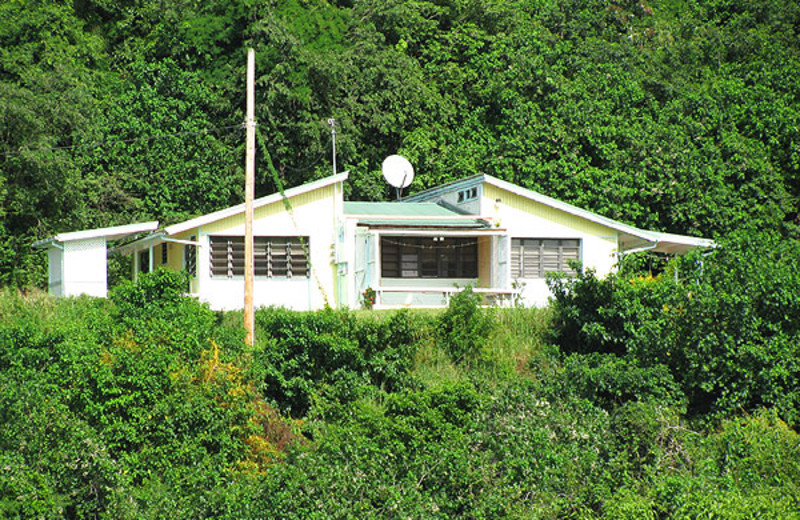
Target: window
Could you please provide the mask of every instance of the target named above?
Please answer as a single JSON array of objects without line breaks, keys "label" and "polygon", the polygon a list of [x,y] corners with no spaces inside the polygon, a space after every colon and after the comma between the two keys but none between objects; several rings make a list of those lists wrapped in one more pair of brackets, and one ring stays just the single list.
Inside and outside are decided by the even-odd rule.
[{"label": "window", "polygon": [[388,278],[477,278],[478,263],[477,238],[427,237],[381,237],[381,264],[382,276]]},{"label": "window", "polygon": [[576,273],[567,265],[570,260],[580,260],[580,239],[533,239],[513,238],[511,244],[511,278],[544,278],[546,272],[565,272],[572,275]]},{"label": "window", "polygon": [[[189,274],[193,277],[197,276],[196,275],[196,246],[188,244],[184,246],[184,267]],[[188,241],[195,242],[196,240],[196,236],[191,236]]]},{"label": "window", "polygon": [[472,187],[458,192],[458,200],[457,198],[458,203],[461,203],[476,199],[477,199],[478,195],[478,191],[477,187]]},{"label": "window", "polygon": [[[272,278],[279,277],[293,278],[309,276],[309,264],[306,252],[308,245],[308,237],[268,237],[256,236],[254,240],[254,275]],[[210,236],[210,268],[212,277],[244,276],[244,236]]]},{"label": "window", "polygon": [[161,264],[163,265],[167,264],[168,260],[168,243],[164,242],[161,247]]}]

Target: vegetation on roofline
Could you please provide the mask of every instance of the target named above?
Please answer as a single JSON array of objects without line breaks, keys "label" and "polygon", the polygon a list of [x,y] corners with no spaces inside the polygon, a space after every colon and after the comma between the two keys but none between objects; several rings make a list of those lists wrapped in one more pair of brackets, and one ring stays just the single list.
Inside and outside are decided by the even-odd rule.
[{"label": "vegetation on roofline", "polygon": [[[0,286],[22,287],[46,284],[46,254],[29,248],[33,241],[59,232],[155,219],[168,224],[242,201],[245,47],[252,46],[257,52],[257,116],[260,126],[258,194],[316,179],[330,172],[330,117],[336,118],[340,168],[353,171],[347,188],[353,200],[380,200],[392,196],[378,172],[384,156],[400,151],[419,171],[411,192],[482,171],[642,228],[717,238],[745,224],[795,237],[800,193],[800,98],[798,40],[800,5],[790,0],[579,0],[295,0],[200,2],[186,0],[61,3],[7,0],[0,9]],[[263,150],[269,150],[278,178],[271,175]]]},{"label": "vegetation on roofline", "polygon": [[181,292],[186,280],[180,274],[159,270],[114,288],[109,299],[53,298],[38,291],[0,293],[0,518],[194,519],[435,518],[649,519],[742,518],[792,519],[800,517],[800,279],[794,251],[773,235],[729,240],[708,256],[680,259],[659,267],[661,275],[647,269],[648,257],[629,257],[621,272],[603,281],[584,271],[576,278],[551,278],[556,297],[550,309],[484,309],[470,289],[458,294],[444,311],[341,311],[295,312],[274,308],[258,310],[255,346],[244,345],[240,313],[216,313]]}]

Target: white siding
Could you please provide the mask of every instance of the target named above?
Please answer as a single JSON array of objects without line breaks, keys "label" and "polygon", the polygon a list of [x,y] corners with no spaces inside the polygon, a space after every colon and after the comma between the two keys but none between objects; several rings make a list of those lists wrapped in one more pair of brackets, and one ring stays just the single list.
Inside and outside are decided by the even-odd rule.
[{"label": "white siding", "polygon": [[[498,227],[507,229],[508,238],[537,238],[578,239],[581,243],[580,260],[584,267],[595,269],[599,277],[611,272],[616,262],[617,242],[617,232],[612,229],[531,200],[488,184],[483,184],[482,215],[491,218]],[[521,285],[523,302],[527,305],[545,306],[551,294],[544,279],[540,278],[525,279],[509,280]],[[505,269],[509,269],[511,264],[506,264]]]},{"label": "white siding", "polygon": [[51,245],[48,249],[49,269],[49,293],[59,297],[64,295],[63,280],[63,253],[61,249],[55,245]]},{"label": "white siding", "polygon": [[63,283],[63,296],[76,296],[82,294],[100,297],[107,297],[107,262],[106,239],[101,237],[82,240],[68,241],[64,243],[62,285]]},{"label": "white siding", "polygon": [[[326,305],[336,306],[336,267],[334,261],[334,245],[336,238],[336,208],[334,186],[329,186],[290,198],[292,212],[288,212],[280,201],[255,209],[253,231],[255,236],[308,236],[311,272],[308,278],[287,279],[256,277],[254,284],[254,306],[282,306],[296,310],[320,309]],[[198,231],[199,240],[203,245],[197,253],[198,277],[194,286],[196,295],[202,300],[208,302],[213,309],[222,310],[242,309],[244,300],[244,282],[242,276],[229,278],[210,277],[209,254],[209,235],[244,235],[244,214],[239,214],[203,225]]]}]

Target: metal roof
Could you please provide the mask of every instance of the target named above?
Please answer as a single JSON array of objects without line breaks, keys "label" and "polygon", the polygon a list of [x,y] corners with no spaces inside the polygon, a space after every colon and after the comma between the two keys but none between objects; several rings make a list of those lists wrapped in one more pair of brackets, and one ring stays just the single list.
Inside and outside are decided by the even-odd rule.
[{"label": "metal roof", "polygon": [[35,242],[32,246],[36,248],[46,247],[53,243],[59,243],[99,238],[104,238],[107,240],[113,240],[144,232],[156,230],[158,226],[158,221],[151,221],[149,222],[139,223],[71,232],[61,233],[49,238]]},{"label": "metal roof", "polygon": [[[336,183],[343,182],[349,177],[349,170],[338,174],[292,188],[287,189],[282,193],[278,192],[267,196],[256,199],[253,204],[254,209],[273,203],[282,201],[285,198],[289,198],[313,191]],[[197,227],[221,220],[228,217],[244,213],[245,209],[245,204],[244,203],[234,206],[166,227],[163,229],[167,235],[173,235]]]},{"label": "metal roof", "polygon": [[415,203],[379,202],[344,202],[344,209],[345,216],[358,219],[358,224],[373,227],[418,227],[441,228],[488,228],[489,226],[487,222],[472,215],[467,215],[435,203],[420,202]]},{"label": "metal roof", "polygon": [[[486,183],[539,203],[575,216],[600,224],[615,230],[621,234],[634,238],[631,242],[637,244],[625,248],[621,240],[622,253],[637,250],[651,250],[659,252],[682,254],[693,248],[715,248],[715,242],[710,239],[640,229],[624,223],[575,206],[532,190],[502,180],[487,174],[478,174],[429,189],[407,197],[407,204],[417,204],[425,200],[434,200],[446,193],[465,187]],[[644,241],[648,245],[642,245],[640,241]]]}]

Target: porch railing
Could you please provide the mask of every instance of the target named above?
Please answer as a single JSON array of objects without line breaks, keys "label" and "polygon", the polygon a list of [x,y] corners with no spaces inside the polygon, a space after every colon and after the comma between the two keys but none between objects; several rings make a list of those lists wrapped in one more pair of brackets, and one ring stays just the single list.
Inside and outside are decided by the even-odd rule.
[{"label": "porch railing", "polygon": [[[453,287],[383,286],[375,289],[376,297],[374,308],[380,309],[410,307],[421,308],[429,307],[434,308],[448,306],[450,298],[455,294],[464,290],[463,288]],[[519,294],[519,290],[507,289],[473,287],[472,291],[483,296],[484,305],[505,307],[513,304],[515,297]],[[416,296],[422,295],[441,296],[440,302],[427,304],[414,301]],[[386,295],[402,295],[404,293],[408,295],[403,301],[387,302]]]}]

